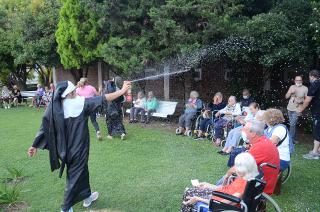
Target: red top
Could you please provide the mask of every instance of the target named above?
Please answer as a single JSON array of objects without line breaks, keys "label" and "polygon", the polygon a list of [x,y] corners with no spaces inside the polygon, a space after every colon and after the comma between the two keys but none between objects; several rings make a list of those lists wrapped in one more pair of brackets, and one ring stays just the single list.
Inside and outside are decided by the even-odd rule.
[{"label": "red top", "polygon": [[277,166],[277,170],[270,167],[264,166],[263,168],[264,178],[263,178],[266,182],[266,186],[264,190],[264,192],[268,194],[272,194],[276,185],[278,175],[279,171],[280,162],[278,149],[277,149],[276,145],[272,143],[269,139],[264,136],[263,136],[258,139],[252,143],[252,147],[249,149],[249,153],[254,157],[258,166],[258,167],[263,163],[267,163],[272,164]]},{"label": "red top", "polygon": [[[247,181],[242,178],[238,177],[240,178],[237,178],[230,184],[222,187],[216,190],[216,191],[228,194],[233,195],[236,193],[240,193],[240,198],[243,194],[247,183]],[[217,197],[213,197],[213,199],[218,201],[222,201],[225,199]]]}]

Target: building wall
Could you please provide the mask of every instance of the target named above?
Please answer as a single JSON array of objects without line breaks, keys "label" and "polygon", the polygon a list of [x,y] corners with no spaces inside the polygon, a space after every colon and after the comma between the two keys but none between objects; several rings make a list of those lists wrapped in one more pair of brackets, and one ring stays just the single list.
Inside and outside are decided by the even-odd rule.
[{"label": "building wall", "polygon": [[[98,81],[98,63],[93,64],[95,65],[90,66],[88,72],[87,76],[89,83],[97,89],[99,88]],[[63,67],[59,66],[61,67],[57,67],[56,72],[56,78],[57,82],[62,81],[68,80],[76,84],[76,83],[70,71],[64,70]],[[102,70],[102,81],[111,79],[113,77],[117,75],[113,73],[113,72],[109,70],[107,65],[104,63],[103,62],[101,66]]]}]

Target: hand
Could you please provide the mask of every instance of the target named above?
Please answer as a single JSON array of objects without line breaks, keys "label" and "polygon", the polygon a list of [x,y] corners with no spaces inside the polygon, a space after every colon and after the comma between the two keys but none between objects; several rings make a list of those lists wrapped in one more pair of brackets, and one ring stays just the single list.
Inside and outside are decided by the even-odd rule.
[{"label": "hand", "polygon": [[210,186],[210,184],[206,182],[203,182],[199,183],[196,187],[203,189],[211,187]]},{"label": "hand", "polygon": [[219,117],[220,116],[220,112],[217,112],[215,115],[215,117]]},{"label": "hand", "polygon": [[195,196],[193,197],[188,196],[187,198],[186,196],[187,201],[183,201],[183,204],[186,205],[190,205],[194,204],[199,201],[199,198]]},{"label": "hand", "polygon": [[291,88],[290,91],[291,95],[294,94],[295,94],[296,90],[293,88]]},{"label": "hand", "polygon": [[131,82],[129,81],[125,81],[124,80],[123,85],[121,90],[125,93],[131,88]]},{"label": "hand", "polygon": [[303,111],[303,109],[301,105],[298,107],[298,115],[302,115],[301,114]]},{"label": "hand", "polygon": [[33,147],[31,147],[28,149],[28,153],[29,157],[31,157],[35,156],[37,152],[37,148]]}]

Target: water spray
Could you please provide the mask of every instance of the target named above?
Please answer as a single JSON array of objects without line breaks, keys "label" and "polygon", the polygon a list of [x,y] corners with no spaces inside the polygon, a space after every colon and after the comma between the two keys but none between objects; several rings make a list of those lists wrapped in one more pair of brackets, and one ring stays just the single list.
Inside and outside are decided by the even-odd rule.
[{"label": "water spray", "polygon": [[153,80],[157,79],[161,77],[173,75],[178,74],[184,73],[189,71],[192,69],[186,69],[182,70],[174,72],[168,73],[164,73],[152,76],[145,77],[137,79],[131,81],[131,83],[143,81],[148,80]]}]

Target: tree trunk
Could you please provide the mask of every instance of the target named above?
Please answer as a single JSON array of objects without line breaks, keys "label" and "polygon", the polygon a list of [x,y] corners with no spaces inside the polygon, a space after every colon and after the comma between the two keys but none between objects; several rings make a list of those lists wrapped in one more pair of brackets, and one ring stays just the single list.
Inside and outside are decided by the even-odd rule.
[{"label": "tree trunk", "polygon": [[82,75],[83,73],[81,69],[71,69],[69,70],[73,78],[75,83],[79,82],[79,81],[83,75]]}]

